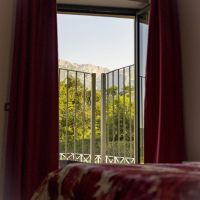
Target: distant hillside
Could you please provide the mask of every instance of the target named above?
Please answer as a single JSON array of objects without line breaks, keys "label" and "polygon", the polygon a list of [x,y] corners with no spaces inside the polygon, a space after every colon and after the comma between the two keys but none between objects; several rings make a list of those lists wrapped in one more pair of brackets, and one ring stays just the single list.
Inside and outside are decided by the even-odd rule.
[{"label": "distant hillside", "polygon": [[[81,64],[73,63],[68,61],[62,60],[60,58],[59,63],[59,67],[65,69],[77,71],[91,73],[96,73],[96,88],[99,89],[101,88],[101,74],[103,73],[107,73],[111,70],[107,69],[109,68],[97,66],[92,64]],[[121,87],[123,84],[123,74],[121,70],[120,72],[119,79]],[[128,84],[128,82],[127,82],[129,78],[127,72],[125,75],[126,84]],[[90,87],[90,82],[86,81],[86,87]],[[110,77],[109,82],[110,87],[112,85],[112,81]],[[63,74],[61,74],[61,79],[64,78]],[[117,85],[116,80],[117,82],[117,78],[115,78],[115,82]],[[132,79],[131,83],[134,84],[134,82]]]},{"label": "distant hillside", "polygon": [[[110,71],[108,68],[104,67],[97,66],[92,64],[82,64],[72,63],[68,61],[63,60],[59,60],[59,67],[66,69],[78,71],[90,73],[96,73],[96,85],[97,89],[100,89],[101,87],[101,75],[102,73],[106,73]],[[89,87],[88,83],[86,83],[86,86]]]},{"label": "distant hillside", "polygon": [[96,73],[97,75],[101,75],[101,73],[105,73],[109,72],[109,69],[105,67],[102,67],[90,64],[82,64],[72,63],[68,61],[63,60],[59,60],[59,65],[60,67],[72,70],[85,72],[90,73]]}]

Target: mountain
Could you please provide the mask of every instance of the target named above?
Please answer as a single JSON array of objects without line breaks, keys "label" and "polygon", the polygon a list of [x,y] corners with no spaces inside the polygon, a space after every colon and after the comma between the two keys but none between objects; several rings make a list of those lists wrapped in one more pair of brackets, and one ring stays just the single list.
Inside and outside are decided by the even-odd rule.
[{"label": "mountain", "polygon": [[59,67],[66,69],[78,71],[90,73],[96,73],[98,77],[102,73],[106,73],[110,71],[108,68],[94,65],[92,64],[82,64],[72,63],[68,61],[62,60],[60,58],[59,63]]},{"label": "mountain", "polygon": [[[60,59],[59,62],[59,68],[71,70],[80,72],[95,73],[96,73],[96,87],[99,91],[101,88],[101,74],[104,73],[108,73],[110,70],[108,68],[94,65],[92,64],[80,64],[74,63],[64,60]],[[120,70],[119,79],[120,84],[120,88],[124,87],[123,86],[123,70]],[[125,76],[125,84],[128,85],[129,85],[128,79],[129,81],[129,76],[128,71],[126,71]],[[115,73],[115,76],[114,81],[117,86],[117,73]],[[86,81],[86,87],[90,88],[90,81]],[[60,75],[61,80],[67,75],[62,73],[61,73],[61,77]],[[109,82],[110,87],[112,84],[112,79],[110,75]],[[134,84],[133,77],[134,74],[133,73],[131,80],[132,78],[131,82],[132,86]]]},{"label": "mountain", "polygon": [[[96,73],[96,88],[99,89],[101,88],[101,74],[103,73],[107,73],[111,70],[107,69],[109,68],[97,66],[92,64],[80,64],[74,63],[64,60],[60,59],[59,62],[59,68],[71,70],[75,71],[91,73]],[[86,86],[89,87],[88,83],[86,83]]]}]

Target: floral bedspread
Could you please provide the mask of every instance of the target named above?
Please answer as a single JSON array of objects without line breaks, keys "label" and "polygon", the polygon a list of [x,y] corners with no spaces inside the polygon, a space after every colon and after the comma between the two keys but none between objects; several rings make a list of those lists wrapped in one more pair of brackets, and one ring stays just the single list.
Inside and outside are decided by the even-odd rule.
[{"label": "floral bedspread", "polygon": [[35,193],[32,198],[32,200],[200,200],[200,164],[160,164],[156,165],[150,164],[129,166],[121,165],[97,165],[78,163],[74,163],[66,166],[58,171],[49,174]]}]

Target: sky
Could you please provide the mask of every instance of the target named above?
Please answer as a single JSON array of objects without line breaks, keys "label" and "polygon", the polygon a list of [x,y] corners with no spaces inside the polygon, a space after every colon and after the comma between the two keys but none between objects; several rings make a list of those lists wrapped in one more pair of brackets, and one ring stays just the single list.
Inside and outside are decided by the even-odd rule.
[{"label": "sky", "polygon": [[78,15],[58,14],[58,35],[59,57],[61,59],[67,60],[71,62],[82,64],[93,64],[95,65],[109,68],[110,70],[134,64],[134,19],[125,18],[107,17],[99,17]]}]

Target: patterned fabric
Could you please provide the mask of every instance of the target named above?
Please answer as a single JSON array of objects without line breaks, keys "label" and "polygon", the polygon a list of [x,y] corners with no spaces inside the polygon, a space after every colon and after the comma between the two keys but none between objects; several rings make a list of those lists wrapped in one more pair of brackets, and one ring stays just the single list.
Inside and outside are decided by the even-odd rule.
[{"label": "patterned fabric", "polygon": [[200,200],[200,164],[196,163],[190,164],[158,164],[154,165],[152,164],[128,166],[116,165],[95,165],[79,163],[74,163],[66,166],[58,171],[49,174],[35,193],[32,198],[32,200]]}]

